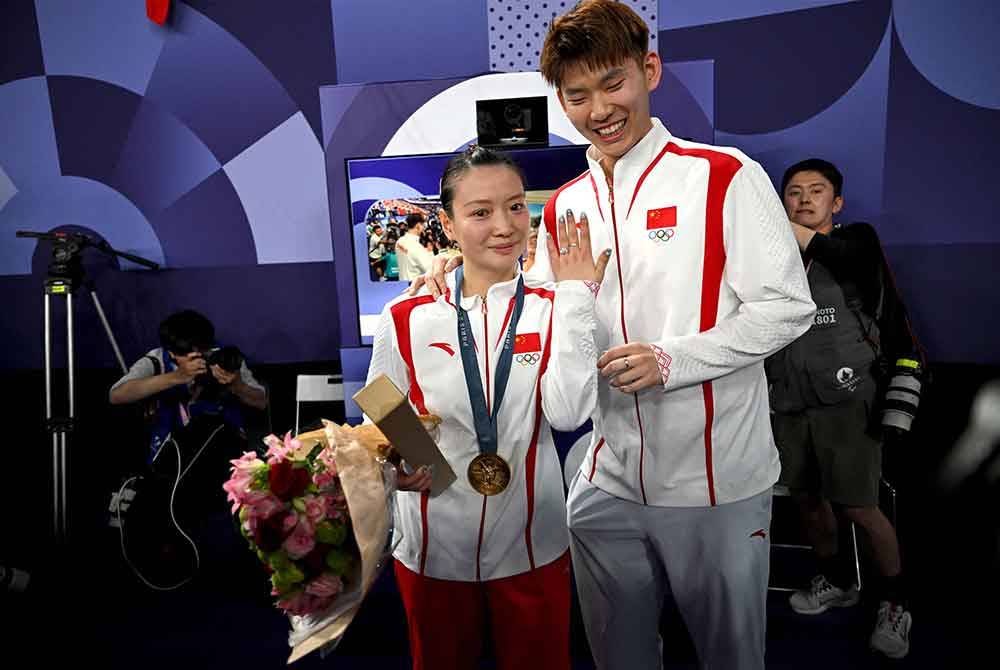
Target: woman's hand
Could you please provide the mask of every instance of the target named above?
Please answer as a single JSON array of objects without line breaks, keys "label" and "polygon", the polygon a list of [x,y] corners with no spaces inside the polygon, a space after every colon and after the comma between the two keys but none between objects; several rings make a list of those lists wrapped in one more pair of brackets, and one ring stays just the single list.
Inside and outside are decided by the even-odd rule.
[{"label": "woman's hand", "polygon": [[589,230],[589,225],[586,214],[581,214],[580,221],[576,223],[572,211],[568,210],[564,216],[560,216],[556,227],[559,237],[558,243],[550,236],[546,236],[546,243],[550,262],[556,281],[573,280],[581,280],[593,282],[599,285],[602,281],[611,253],[610,249],[605,250],[595,263],[593,259]]},{"label": "woman's hand", "polygon": [[431,466],[422,466],[418,468],[410,474],[406,474],[406,470],[405,461],[402,461],[397,471],[397,489],[401,491],[425,491],[430,489],[433,478],[433,470]]},{"label": "woman's hand", "polygon": [[447,256],[439,254],[434,256],[431,269],[426,273],[414,279],[405,292],[409,296],[416,295],[422,286],[426,286],[432,296],[436,299],[446,291],[445,275],[464,263],[461,255]]}]

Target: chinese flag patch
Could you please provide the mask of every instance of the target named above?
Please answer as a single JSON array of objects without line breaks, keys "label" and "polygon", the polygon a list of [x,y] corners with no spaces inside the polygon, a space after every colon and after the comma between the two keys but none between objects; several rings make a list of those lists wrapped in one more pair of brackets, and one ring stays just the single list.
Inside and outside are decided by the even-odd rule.
[{"label": "chinese flag patch", "polygon": [[650,230],[663,228],[676,227],[677,223],[677,206],[667,207],[649,210],[647,212],[646,229]]},{"label": "chinese flag patch", "polygon": [[514,353],[524,353],[537,352],[541,350],[540,335],[537,331],[533,333],[524,333],[516,335],[514,346]]}]

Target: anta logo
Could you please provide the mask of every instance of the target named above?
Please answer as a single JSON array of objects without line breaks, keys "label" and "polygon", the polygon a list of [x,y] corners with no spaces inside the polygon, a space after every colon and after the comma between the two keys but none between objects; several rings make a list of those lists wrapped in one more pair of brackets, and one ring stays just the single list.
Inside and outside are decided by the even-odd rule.
[{"label": "anta logo", "polygon": [[515,336],[514,347],[514,360],[519,364],[525,366],[532,366],[538,363],[541,357],[541,348],[540,335],[537,331],[532,333],[523,333]]},{"label": "anta logo", "polygon": [[750,538],[756,537],[760,537],[761,539],[765,539],[767,534],[766,530],[762,528],[755,531],[750,534]]},{"label": "anta logo", "polygon": [[657,244],[662,244],[667,242],[674,237],[676,232],[677,220],[677,206],[647,210],[646,227],[648,239]]},{"label": "anta logo", "polygon": [[451,345],[447,343],[441,342],[436,342],[428,345],[428,346],[433,348],[437,348],[445,352],[450,356],[454,356],[455,351]]}]

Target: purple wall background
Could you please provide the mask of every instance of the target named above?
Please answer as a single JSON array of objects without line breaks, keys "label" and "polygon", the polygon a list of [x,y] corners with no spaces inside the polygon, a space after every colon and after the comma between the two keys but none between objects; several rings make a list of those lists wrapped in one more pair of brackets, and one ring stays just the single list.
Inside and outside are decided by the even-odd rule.
[{"label": "purple wall background", "polygon": [[[237,340],[257,362],[287,362],[339,359],[346,331],[356,332],[349,305],[355,305],[342,157],[380,154],[402,120],[436,94],[477,73],[529,69],[547,20],[570,4],[537,0],[405,3],[398,0],[265,2],[176,1],[172,23],[160,28],[144,18],[143,3],[106,0],[71,5],[55,0],[13,0],[3,4],[0,49],[0,300],[1,369],[41,366],[41,292],[46,250],[13,236],[14,231],[80,226],[126,250],[161,261],[170,269],[155,273],[117,270],[103,258],[87,258],[125,357],[133,359],[154,343],[156,323],[173,309],[194,305],[216,321],[223,339]],[[917,0],[770,0],[756,3],[628,0],[657,30],[655,44],[670,70],[653,106],[676,133],[679,109],[701,109],[700,125],[685,120],[682,134],[739,146],[762,162],[775,179],[789,162],[819,154],[840,164],[847,178],[845,220],[866,219],[880,230],[921,336],[935,361],[1000,362],[992,334],[1000,327],[994,285],[1000,237],[988,203],[994,180],[990,153],[1000,139],[1000,54],[993,44],[1000,27],[1000,7],[995,2],[927,3]],[[76,300],[81,365],[110,368],[114,361],[85,294]],[[388,98],[369,83],[399,81]],[[521,54],[513,68],[492,53]],[[324,96],[338,97],[333,106],[320,104]]]}]

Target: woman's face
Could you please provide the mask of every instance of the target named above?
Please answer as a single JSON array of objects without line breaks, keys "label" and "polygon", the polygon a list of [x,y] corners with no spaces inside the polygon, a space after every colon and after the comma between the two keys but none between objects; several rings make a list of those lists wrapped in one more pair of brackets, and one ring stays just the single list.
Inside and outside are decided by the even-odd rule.
[{"label": "woman's face", "polygon": [[525,200],[524,187],[518,174],[508,166],[492,165],[471,168],[459,176],[453,186],[454,196],[451,215],[445,214],[442,218],[442,225],[449,238],[458,242],[462,252],[465,265],[490,274],[502,276],[513,270],[516,261],[524,250],[530,227],[530,216]]}]

